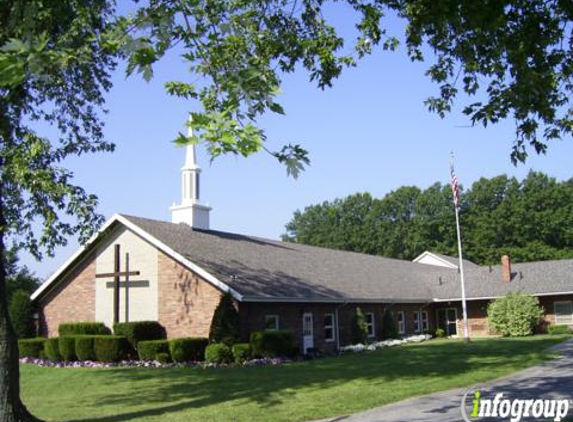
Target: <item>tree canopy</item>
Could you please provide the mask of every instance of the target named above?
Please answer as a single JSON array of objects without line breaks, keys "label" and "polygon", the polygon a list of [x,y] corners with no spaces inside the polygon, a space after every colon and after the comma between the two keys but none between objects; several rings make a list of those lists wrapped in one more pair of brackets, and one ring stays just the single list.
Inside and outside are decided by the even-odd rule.
[{"label": "tree canopy", "polygon": [[[302,211],[296,211],[292,219],[286,226],[284,240],[319,246],[411,260],[426,250],[457,256],[457,243],[454,212],[450,186],[436,183],[425,190],[411,186],[402,187],[379,199],[373,198],[369,193],[361,193],[307,207]],[[502,254],[510,254],[516,262],[569,258],[573,258],[573,180],[560,182],[540,172],[531,172],[522,181],[502,175],[490,179],[482,178],[460,194],[460,217],[465,257],[479,264],[498,264]]]}]

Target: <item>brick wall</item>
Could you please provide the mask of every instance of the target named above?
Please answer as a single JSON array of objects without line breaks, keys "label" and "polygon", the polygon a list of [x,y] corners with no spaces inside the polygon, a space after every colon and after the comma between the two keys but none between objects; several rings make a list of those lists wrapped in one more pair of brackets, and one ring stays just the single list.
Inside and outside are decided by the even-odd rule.
[{"label": "brick wall", "polygon": [[[473,300],[467,302],[469,336],[481,337],[494,335],[496,334],[490,331],[487,320],[487,306],[489,302],[488,300]],[[438,309],[456,308],[457,312],[457,332],[458,336],[462,337],[464,332],[462,307],[461,302],[455,301],[457,302],[442,302],[434,304],[433,317],[437,324],[437,313]]]},{"label": "brick wall", "polygon": [[158,256],[158,278],[159,282],[158,299],[159,321],[166,329],[168,338],[183,337],[208,337],[213,314],[220,300],[221,292],[209,283],[164,254],[160,252]]},{"label": "brick wall", "polygon": [[91,256],[86,259],[73,271],[65,277],[64,282],[59,285],[56,289],[52,290],[40,304],[39,320],[40,326],[40,335],[53,337],[58,335],[58,328],[60,323],[67,322],[95,321],[95,257]]}]

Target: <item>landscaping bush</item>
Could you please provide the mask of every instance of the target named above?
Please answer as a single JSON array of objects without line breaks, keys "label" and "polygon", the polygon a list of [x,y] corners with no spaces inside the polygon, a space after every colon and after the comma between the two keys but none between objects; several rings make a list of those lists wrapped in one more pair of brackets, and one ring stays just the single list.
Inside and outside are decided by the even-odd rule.
[{"label": "landscaping bush", "polygon": [[130,345],[126,337],[122,336],[109,335],[103,336],[94,336],[94,352],[96,360],[102,362],[117,362],[126,358],[130,347]]},{"label": "landscaping bush", "polygon": [[237,343],[232,346],[232,352],[235,362],[239,363],[243,363],[251,358],[251,351],[250,344],[248,343]]},{"label": "landscaping bush", "polygon": [[61,361],[61,356],[59,350],[59,338],[47,338],[44,344],[44,353],[46,358],[54,362],[58,362]]},{"label": "landscaping bush", "polygon": [[548,328],[548,333],[551,335],[573,334],[573,332],[570,327],[569,327],[565,325],[550,325]]},{"label": "landscaping bush", "polygon": [[36,338],[32,339],[23,339],[18,341],[19,353],[20,359],[25,357],[30,358],[40,358],[42,352],[44,348],[44,344],[46,340],[45,338]]},{"label": "landscaping bush", "polygon": [[169,341],[169,350],[173,361],[176,362],[203,361],[205,354],[205,350],[209,342],[207,338],[177,338]]},{"label": "landscaping bush", "polygon": [[352,339],[353,344],[365,344],[367,341],[368,331],[364,315],[360,307],[357,307],[354,314],[351,327]]},{"label": "landscaping bush", "polygon": [[385,310],[383,314],[382,321],[382,330],[381,334],[382,340],[393,339],[397,339],[399,337],[395,321],[390,310]]},{"label": "landscaping bush", "polygon": [[107,335],[111,334],[111,330],[101,322],[70,322],[66,323],[61,323],[58,328],[59,335],[62,336],[87,335]]},{"label": "landscaping bush", "polygon": [[240,336],[239,315],[233,303],[233,299],[229,293],[227,293],[222,296],[218,305],[214,313],[210,328],[209,340],[213,343],[218,343],[222,342],[228,345],[232,345],[238,340]]},{"label": "landscaping bush", "polygon": [[223,343],[212,343],[206,347],[205,352],[205,358],[207,362],[220,364],[225,363],[230,363],[233,357],[232,352],[229,346]]},{"label": "landscaping bush", "polygon": [[137,350],[139,341],[161,340],[166,338],[166,333],[164,328],[158,321],[134,321],[136,322],[118,323],[114,324],[114,334],[117,335],[126,337],[128,341],[135,350]]},{"label": "landscaping bush", "polygon": [[83,361],[95,361],[96,359],[94,347],[94,340],[96,336],[84,335],[75,336],[75,352],[78,360]]},{"label": "landscaping bush", "polygon": [[162,353],[157,353],[155,360],[162,364],[166,364],[171,363],[171,357],[169,353],[165,353],[161,352]]},{"label": "landscaping bush", "polygon": [[494,300],[488,306],[488,317],[489,327],[493,330],[505,336],[524,336],[531,335],[534,329],[539,322],[543,314],[543,310],[539,303],[539,298],[518,292],[515,292]]},{"label": "landscaping bush", "polygon": [[58,347],[61,358],[65,361],[73,361],[77,360],[75,348],[75,336],[60,336],[58,342]]},{"label": "landscaping bush", "polygon": [[9,313],[12,325],[18,338],[22,339],[36,336],[35,335],[35,330],[33,314],[33,306],[30,300],[28,291],[23,290],[17,290],[13,295],[9,307]]},{"label": "landscaping bush", "polygon": [[438,338],[444,338],[446,335],[445,330],[441,328],[437,328],[435,332],[435,337]]},{"label": "landscaping bush", "polygon": [[277,357],[288,357],[292,355],[293,345],[293,341],[292,334],[288,331],[282,331],[268,331],[252,332],[250,340],[252,355],[256,357],[270,358]]},{"label": "landscaping bush", "polygon": [[167,340],[152,340],[150,341],[140,341],[138,344],[138,351],[139,359],[148,361],[157,359],[157,355],[161,353],[166,353],[169,357],[169,344]]}]

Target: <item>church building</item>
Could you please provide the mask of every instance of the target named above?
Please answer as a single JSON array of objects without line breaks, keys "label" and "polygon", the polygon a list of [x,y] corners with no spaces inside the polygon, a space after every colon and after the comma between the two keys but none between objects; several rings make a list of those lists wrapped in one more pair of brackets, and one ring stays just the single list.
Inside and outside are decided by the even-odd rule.
[{"label": "church building", "polygon": [[[439,327],[452,337],[462,332],[460,284],[457,259],[427,251],[412,262],[316,247],[212,230],[209,223],[210,207],[200,202],[200,169],[197,164],[194,145],[188,145],[181,175],[182,204],[171,207],[172,222],[116,214],[82,247],[71,256],[31,297],[39,309],[40,334],[57,337],[59,323],[77,321],[101,321],[111,328],[114,322],[146,320],[158,321],[165,327],[168,337],[208,337],[212,316],[222,294],[230,293],[239,312],[242,338],[246,341],[252,331],[285,329],[292,332],[302,353],[313,347],[328,352],[351,342],[351,324],[356,308],[360,306],[365,316],[369,336],[373,341],[381,337],[383,311],[392,311],[398,332],[402,335],[433,333]],[[487,323],[486,312],[489,301],[513,291],[520,291],[538,296],[545,310],[544,324],[573,324],[573,260],[550,261],[512,264],[509,257],[504,257],[500,266],[480,266],[468,261],[464,262],[470,336],[491,335]]]}]

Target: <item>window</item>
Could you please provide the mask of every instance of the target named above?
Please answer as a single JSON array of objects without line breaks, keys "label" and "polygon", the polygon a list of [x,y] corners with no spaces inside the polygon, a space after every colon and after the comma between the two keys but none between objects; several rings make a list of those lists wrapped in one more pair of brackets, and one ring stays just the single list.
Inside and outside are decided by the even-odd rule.
[{"label": "window", "polygon": [[375,337],[375,325],[374,314],[372,313],[366,313],[365,315],[365,319],[367,330],[368,336],[369,338],[374,337]]},{"label": "window", "polygon": [[398,314],[398,333],[401,334],[405,334],[406,330],[405,329],[405,315],[404,311],[399,311]]},{"label": "window", "polygon": [[428,312],[426,311],[422,311],[422,329],[424,333],[429,333],[429,325]]},{"label": "window", "polygon": [[278,315],[267,315],[265,316],[264,325],[264,329],[268,331],[275,331],[279,329],[279,319]]},{"label": "window", "polygon": [[415,311],[413,312],[414,318],[414,332],[416,333],[420,333],[421,320],[420,319],[420,311]]},{"label": "window", "polygon": [[555,301],[554,304],[555,324],[560,325],[573,324],[573,305],[572,301]]},{"label": "window", "polygon": [[334,314],[330,313],[329,314],[325,314],[324,319],[325,341],[330,342],[335,340],[334,321]]}]

